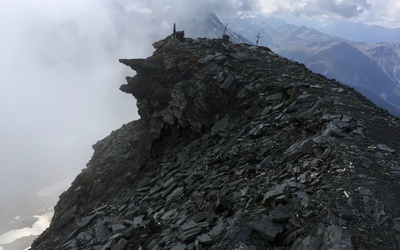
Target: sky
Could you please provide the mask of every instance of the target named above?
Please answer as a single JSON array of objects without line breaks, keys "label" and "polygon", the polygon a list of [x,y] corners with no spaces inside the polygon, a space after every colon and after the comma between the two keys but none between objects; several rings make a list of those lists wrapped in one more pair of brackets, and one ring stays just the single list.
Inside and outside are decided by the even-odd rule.
[{"label": "sky", "polygon": [[400,16],[400,1],[396,0],[299,0],[295,1],[287,0],[261,0],[259,1],[261,12],[266,14],[282,16],[295,20],[301,21],[301,19],[310,19],[312,18],[327,23],[344,20],[354,22],[359,22],[371,25],[378,25],[390,28],[400,28],[400,21],[398,17]]},{"label": "sky", "polygon": [[304,21],[317,20],[323,23],[344,20],[385,26],[390,28],[399,27],[400,1],[386,0],[300,0],[296,1],[282,0],[184,0],[84,0],[80,1],[62,0],[0,0],[0,145],[0,203],[2,211],[10,210],[27,205],[25,197],[48,185],[53,185],[66,179],[71,181],[83,169],[93,153],[92,145],[123,124],[138,118],[134,98],[118,90],[120,85],[125,83],[125,76],[135,73],[118,62],[118,58],[130,58],[147,57],[153,52],[152,43],[163,38],[170,33],[173,21],[185,26],[187,20],[201,16],[211,10],[223,17],[243,13],[260,13],[288,18],[299,24]]}]

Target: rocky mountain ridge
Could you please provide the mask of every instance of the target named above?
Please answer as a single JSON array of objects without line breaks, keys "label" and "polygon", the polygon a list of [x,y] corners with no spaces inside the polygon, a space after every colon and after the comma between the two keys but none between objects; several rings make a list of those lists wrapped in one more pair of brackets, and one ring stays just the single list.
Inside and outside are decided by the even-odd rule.
[{"label": "rocky mountain ridge", "polygon": [[311,72],[303,65],[279,56],[267,48],[244,44],[234,44],[225,39],[185,39],[167,38],[154,44],[154,54],[146,59],[123,59],[119,61],[136,71],[135,77],[127,77],[127,83],[121,86],[121,90],[135,96],[141,119],[124,125],[93,146],[95,151],[91,160],[69,189],[60,196],[51,225],[32,245],[32,249],[271,249],[398,249],[400,245],[399,177],[399,121],[364,98],[351,88]]}]

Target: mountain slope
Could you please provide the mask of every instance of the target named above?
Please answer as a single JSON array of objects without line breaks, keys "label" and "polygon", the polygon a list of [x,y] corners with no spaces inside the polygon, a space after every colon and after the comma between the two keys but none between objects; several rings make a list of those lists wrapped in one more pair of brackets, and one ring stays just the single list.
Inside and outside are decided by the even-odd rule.
[{"label": "mountain slope", "polygon": [[269,49],[245,44],[235,44],[219,39],[183,39],[168,38],[154,43],[154,54],[146,59],[123,59],[119,61],[138,73],[121,86],[121,90],[135,97],[141,118],[123,126],[95,144],[93,157],[68,190],[60,196],[51,225],[32,245],[32,249],[256,249],[278,248],[283,249],[398,249],[400,245],[397,235],[400,230],[398,193],[400,186],[397,180],[399,175],[400,121],[377,107],[352,89],[310,71],[303,65],[278,56]]},{"label": "mountain slope", "polygon": [[[393,94],[397,87],[389,77],[377,66],[375,62],[370,59],[358,50],[345,42],[343,42],[322,51],[315,55],[309,58],[307,64],[309,68],[315,72],[320,73],[330,78],[334,78],[339,81],[345,83],[354,88],[371,100],[392,113],[400,116],[400,110],[395,105],[400,106],[400,99],[398,95]],[[386,102],[382,100],[383,98]]]},{"label": "mountain slope", "polygon": [[[254,33],[262,31],[268,39],[265,41],[261,40],[260,44],[270,46],[272,50],[283,56],[296,60],[305,64],[309,67],[326,76],[334,78],[350,86],[354,87],[373,101],[389,111],[393,114],[400,115],[400,96],[399,81],[400,55],[398,47],[394,44],[369,44],[353,42],[340,38],[327,35],[316,30],[301,26],[291,25],[284,22],[279,22],[269,17],[258,16],[257,18],[264,21],[255,21],[253,17],[245,17],[234,19],[230,19],[231,26],[237,30],[243,31],[242,26],[246,26],[246,33],[251,37],[250,33]],[[351,48],[343,45],[348,44]]]},{"label": "mountain slope", "polygon": [[385,43],[383,44],[357,44],[357,48],[370,58],[377,63],[384,72],[391,78],[393,82],[397,83],[398,87],[400,84],[400,43],[393,44]]}]

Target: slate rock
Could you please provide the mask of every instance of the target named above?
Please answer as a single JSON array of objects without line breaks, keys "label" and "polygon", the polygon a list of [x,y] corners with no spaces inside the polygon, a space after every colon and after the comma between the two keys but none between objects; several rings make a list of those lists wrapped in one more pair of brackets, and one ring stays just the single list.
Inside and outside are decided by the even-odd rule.
[{"label": "slate rock", "polygon": [[288,185],[287,183],[283,183],[285,184],[278,185],[268,190],[266,194],[264,196],[264,200],[262,200],[266,203],[268,203],[272,201],[276,198],[283,195],[286,195],[288,190]]},{"label": "slate rock", "polygon": [[208,235],[214,239],[217,239],[222,234],[225,229],[225,224],[222,217],[221,216],[218,220],[216,225],[212,228],[208,234]]},{"label": "slate rock", "polygon": [[351,236],[348,230],[344,229],[340,226],[336,225],[332,225],[328,227],[327,227],[323,236],[323,244],[321,249],[324,250],[329,250],[327,249],[334,250],[345,249],[352,250],[355,248],[354,247],[351,240]]},{"label": "slate rock", "polygon": [[384,144],[377,144],[377,148],[382,151],[385,151],[391,153],[395,152],[396,151]]},{"label": "slate rock", "polygon": [[188,246],[185,244],[180,243],[178,244],[177,244],[171,248],[169,249],[172,250],[184,250],[188,249]]},{"label": "slate rock", "polygon": [[265,101],[268,102],[280,101],[283,97],[283,93],[279,92],[280,93],[276,93],[272,95],[270,95],[266,97],[265,96]]},{"label": "slate rock", "polygon": [[223,213],[225,211],[229,211],[232,207],[232,199],[230,197],[224,196],[219,196],[215,208],[215,212],[218,213]]},{"label": "slate rock", "polygon": [[290,146],[284,153],[286,160],[289,161],[293,160],[297,158],[302,154],[310,152],[314,145],[314,143],[313,138],[309,138],[295,143]]},{"label": "slate rock", "polygon": [[111,227],[112,231],[114,234],[117,233],[122,233],[125,229],[126,228],[123,224],[117,223],[119,224],[113,224]]},{"label": "slate rock", "polygon": [[100,219],[99,219],[96,224],[96,226],[95,228],[97,240],[100,242],[103,242],[110,234],[110,232],[108,228],[105,224],[105,221]]},{"label": "slate rock", "polygon": [[272,222],[279,223],[287,221],[291,216],[291,213],[289,209],[285,206],[281,204],[278,204],[270,213],[270,217]]},{"label": "slate rock", "polygon": [[229,75],[225,81],[223,83],[221,87],[223,89],[227,91],[231,91],[233,88],[234,83],[235,81],[235,77],[233,75]]},{"label": "slate rock", "polygon": [[373,193],[372,192],[370,189],[363,187],[358,187],[358,190],[361,195],[366,196],[372,196]]},{"label": "slate rock", "polygon": [[228,117],[225,117],[217,121],[214,125],[211,130],[212,133],[216,133],[216,132],[225,130],[228,125],[229,119]]},{"label": "slate rock", "polygon": [[97,216],[95,215],[89,215],[91,216],[87,216],[80,219],[81,220],[77,222],[78,227],[81,228],[85,227],[91,223],[94,219]]},{"label": "slate rock", "polygon": [[200,242],[198,243],[204,244],[208,244],[212,243],[212,238],[209,236],[205,234],[200,234],[202,235],[199,235],[195,238]]},{"label": "slate rock", "polygon": [[110,249],[113,250],[123,250],[127,248],[124,248],[128,245],[128,241],[126,239],[122,238]]},{"label": "slate rock", "polygon": [[291,250],[316,250],[321,248],[322,243],[318,238],[309,235],[308,237],[302,238],[300,237],[296,239],[296,240],[291,247]]},{"label": "slate rock", "polygon": [[184,231],[186,231],[190,229],[194,228],[198,226],[197,223],[196,223],[192,220],[189,221],[185,223],[181,226],[179,227]]},{"label": "slate rock", "polygon": [[262,238],[268,242],[272,242],[275,240],[277,236],[283,232],[284,228],[281,224],[276,223],[272,222],[270,218],[265,216],[264,218],[259,221],[249,223],[248,226],[259,234]]}]

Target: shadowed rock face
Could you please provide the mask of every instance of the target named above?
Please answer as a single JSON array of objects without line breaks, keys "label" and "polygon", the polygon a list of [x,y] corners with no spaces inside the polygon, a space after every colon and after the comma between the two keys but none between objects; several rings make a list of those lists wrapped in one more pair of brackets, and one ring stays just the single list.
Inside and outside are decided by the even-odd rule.
[{"label": "shadowed rock face", "polygon": [[170,38],[155,43],[153,55],[145,59],[120,59],[122,63],[136,71],[136,75],[128,78],[121,90],[136,97],[140,119],[124,125],[93,145],[94,154],[84,170],[78,175],[70,188],[60,196],[51,225],[33,244],[34,249],[264,249],[276,247],[282,249],[399,249],[400,224],[396,218],[400,218],[399,185],[399,121],[377,107],[350,88],[311,72],[302,65],[276,55],[267,48],[233,43],[224,40],[192,39],[178,40]]}]

